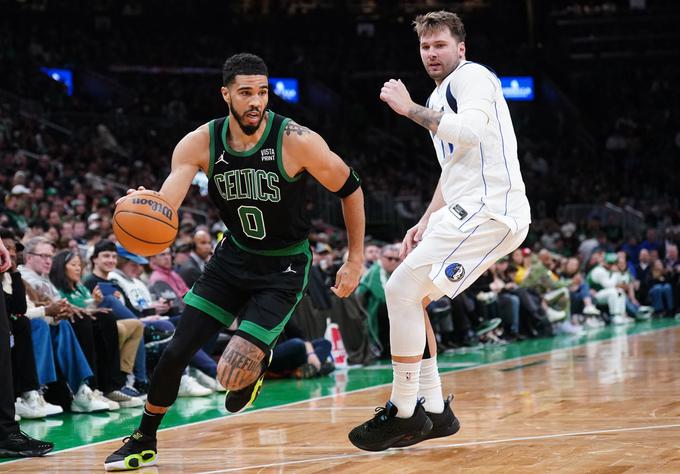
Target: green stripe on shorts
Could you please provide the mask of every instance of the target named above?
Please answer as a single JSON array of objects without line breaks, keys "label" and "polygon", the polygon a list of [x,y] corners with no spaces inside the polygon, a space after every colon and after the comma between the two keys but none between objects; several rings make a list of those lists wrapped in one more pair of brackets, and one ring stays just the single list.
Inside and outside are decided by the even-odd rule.
[{"label": "green stripe on shorts", "polygon": [[238,326],[240,330],[252,336],[270,346],[278,337],[289,320],[292,314],[302,298],[307,287],[311,268],[312,258],[310,247],[306,246],[304,253],[308,260],[305,268],[305,272],[302,287],[296,296],[296,301],[281,322],[277,326],[272,329],[266,329],[255,323],[245,320]]},{"label": "green stripe on shorts", "polygon": [[221,307],[210,301],[194,293],[192,287],[185,295],[183,299],[186,304],[202,311],[219,321],[227,327],[231,325],[234,319],[234,315],[233,315]]}]

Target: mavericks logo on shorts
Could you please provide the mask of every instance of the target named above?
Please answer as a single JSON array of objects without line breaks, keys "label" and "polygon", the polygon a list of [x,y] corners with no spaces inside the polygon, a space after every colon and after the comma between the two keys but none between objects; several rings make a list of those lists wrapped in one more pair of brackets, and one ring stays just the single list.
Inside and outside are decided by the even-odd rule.
[{"label": "mavericks logo on shorts", "polygon": [[456,263],[452,263],[446,267],[445,272],[446,277],[451,281],[454,282],[460,281],[465,275],[465,270],[462,264]]}]

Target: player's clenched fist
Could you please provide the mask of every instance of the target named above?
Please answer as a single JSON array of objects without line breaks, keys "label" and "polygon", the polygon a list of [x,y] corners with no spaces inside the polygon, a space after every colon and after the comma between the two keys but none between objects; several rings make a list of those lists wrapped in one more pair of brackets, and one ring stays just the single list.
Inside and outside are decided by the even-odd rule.
[{"label": "player's clenched fist", "polygon": [[381,90],[380,99],[387,103],[395,112],[401,115],[407,115],[409,111],[414,104],[407,89],[401,80],[392,79],[386,82],[385,82]]}]

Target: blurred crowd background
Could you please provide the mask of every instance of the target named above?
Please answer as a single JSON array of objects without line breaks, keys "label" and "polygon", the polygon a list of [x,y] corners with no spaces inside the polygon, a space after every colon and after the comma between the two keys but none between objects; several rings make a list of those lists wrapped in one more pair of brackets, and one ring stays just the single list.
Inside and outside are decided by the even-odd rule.
[{"label": "blurred crowd background", "polygon": [[[329,290],[346,250],[339,200],[312,183],[307,206],[313,218],[314,264],[309,288],[288,331],[277,376],[313,377],[330,373],[340,354],[336,337],[331,345],[324,342],[330,326],[337,323],[350,364],[367,364],[390,353],[383,284],[400,261],[396,244],[419,218],[432,195],[439,172],[428,133],[410,121],[396,116],[377,98],[381,84],[391,78],[401,78],[420,104],[433,88],[420,63],[417,39],[409,24],[418,12],[440,8],[456,10],[467,24],[467,59],[489,65],[500,75],[533,76],[535,100],[510,104],[534,224],[522,248],[499,262],[461,297],[436,301],[428,308],[442,351],[475,348],[564,333],[578,335],[609,325],[625,325],[655,317],[675,317],[680,299],[680,191],[680,94],[676,86],[680,75],[680,4],[672,0],[470,1],[294,1],[178,2],[97,0],[84,4],[55,0],[0,0],[0,221],[2,238],[17,249],[17,263],[2,288],[15,295],[22,280],[28,307],[13,312],[15,323],[27,314],[24,332],[53,341],[54,360],[33,350],[36,376],[15,382],[21,415],[49,414],[44,397],[54,406],[83,411],[141,405],[149,374],[182,309],[181,298],[226,230],[206,197],[206,177],[198,175],[183,205],[177,242],[167,251],[146,261],[117,246],[110,226],[115,201],[131,186],[158,189],[168,173],[173,146],[184,134],[227,111],[219,93],[222,62],[233,53],[248,51],[264,57],[271,75],[298,79],[299,101],[292,104],[271,93],[270,108],[316,131],[362,176],[367,212],[366,272],[355,298],[339,301]],[[229,338],[228,330],[205,347],[183,379],[184,396],[204,395],[216,390],[214,358]],[[73,90],[43,72],[45,66],[73,71]],[[78,271],[66,267],[77,259]]]}]

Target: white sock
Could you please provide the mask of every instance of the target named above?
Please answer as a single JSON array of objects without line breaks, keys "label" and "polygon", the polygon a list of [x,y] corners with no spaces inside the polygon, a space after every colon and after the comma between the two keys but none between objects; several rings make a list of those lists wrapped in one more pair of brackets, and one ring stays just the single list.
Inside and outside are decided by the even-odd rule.
[{"label": "white sock", "polygon": [[421,362],[413,363],[402,363],[393,361],[393,385],[390,400],[398,409],[397,417],[402,418],[410,418],[413,414],[416,405],[418,393],[420,368]]},{"label": "white sock", "polygon": [[422,360],[420,370],[418,398],[424,397],[425,401],[423,406],[426,411],[432,413],[442,413],[444,409],[444,403],[442,394],[441,383],[437,365],[436,356]]}]

